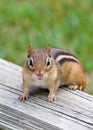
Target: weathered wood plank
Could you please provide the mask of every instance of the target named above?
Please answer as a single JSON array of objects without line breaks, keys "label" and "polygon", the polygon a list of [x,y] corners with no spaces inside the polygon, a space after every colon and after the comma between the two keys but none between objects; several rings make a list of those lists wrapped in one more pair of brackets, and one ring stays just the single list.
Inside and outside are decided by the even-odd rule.
[{"label": "weathered wood plank", "polygon": [[[51,129],[55,129],[54,128],[56,129],[60,129],[64,127],[67,129],[69,128],[71,123],[73,124],[73,127],[70,129],[75,129],[76,127],[82,130],[83,129],[87,130],[86,129],[86,127],[85,126],[81,126],[79,123],[81,122],[77,122],[77,123],[73,120],[75,119],[71,119],[70,121],[70,117],[65,115],[61,113],[58,112],[60,111],[54,111],[52,107],[52,109],[50,109],[46,107],[44,107],[40,105],[36,104],[32,102],[21,103],[16,100],[18,95],[17,95],[14,93],[7,91],[6,92],[6,96],[5,94],[4,96],[5,92],[3,89],[1,92],[1,96],[4,98],[0,98],[0,102],[2,106],[2,103],[4,107],[5,105],[8,109],[9,111],[10,105],[12,109],[26,114],[27,115],[28,115],[27,119],[31,116],[35,118],[38,119],[38,123],[39,121],[46,122],[46,124],[48,124],[47,128],[50,124],[51,127],[52,125],[55,127]],[[12,102],[7,102],[10,101]],[[31,112],[31,115],[30,114]]]},{"label": "weathered wood plank", "polygon": [[[39,120],[39,122],[35,117],[34,119],[31,115],[30,117],[28,116],[24,113],[22,113],[20,112],[5,106],[0,105],[2,106],[0,106],[1,108],[1,112],[3,113],[0,113],[1,122],[5,125],[8,126],[8,125],[14,129],[17,128],[15,129],[19,130],[19,128],[24,130],[28,129],[26,130],[32,130],[30,129],[37,130],[41,130],[45,129],[48,130],[47,124]],[[51,129],[51,126],[50,127]]]},{"label": "weathered wood plank", "polygon": [[93,128],[93,96],[90,95],[86,93],[79,91],[72,91],[66,88],[60,88],[57,93],[57,100],[51,103],[47,102],[47,98],[48,92],[45,90],[37,89],[39,90],[31,90],[31,96],[29,100],[24,103],[19,102],[18,100],[18,96],[22,93],[22,89],[21,85],[22,81],[21,74],[22,69],[18,66],[11,63],[5,61],[1,59],[0,62],[0,124],[1,128],[7,128],[16,130],[17,129],[21,130],[32,129],[34,130],[38,129],[43,130],[43,129],[48,130],[75,130],[76,128],[82,130],[92,130]]}]

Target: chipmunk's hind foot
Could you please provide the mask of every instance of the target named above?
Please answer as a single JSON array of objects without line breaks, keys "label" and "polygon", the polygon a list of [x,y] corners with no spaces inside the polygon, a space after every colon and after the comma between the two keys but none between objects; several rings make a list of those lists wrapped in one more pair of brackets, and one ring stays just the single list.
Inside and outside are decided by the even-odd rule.
[{"label": "chipmunk's hind foot", "polygon": [[72,90],[78,90],[76,89],[83,91],[83,86],[73,85],[69,85],[68,88]]}]

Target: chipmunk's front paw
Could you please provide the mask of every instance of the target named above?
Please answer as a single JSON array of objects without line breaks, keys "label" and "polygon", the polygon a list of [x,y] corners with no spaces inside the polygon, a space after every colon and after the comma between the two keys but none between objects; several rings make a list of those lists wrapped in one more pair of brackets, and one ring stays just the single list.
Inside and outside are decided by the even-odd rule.
[{"label": "chipmunk's front paw", "polygon": [[29,99],[29,94],[23,93],[24,94],[20,95],[18,99],[21,101],[19,102],[23,102],[28,99]]},{"label": "chipmunk's front paw", "polygon": [[56,100],[56,96],[54,95],[49,94],[48,97],[48,101],[51,102]]}]

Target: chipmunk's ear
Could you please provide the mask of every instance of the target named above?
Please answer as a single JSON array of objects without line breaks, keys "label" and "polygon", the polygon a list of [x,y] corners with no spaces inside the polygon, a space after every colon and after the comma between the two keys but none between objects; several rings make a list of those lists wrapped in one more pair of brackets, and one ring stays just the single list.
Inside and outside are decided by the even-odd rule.
[{"label": "chipmunk's ear", "polygon": [[51,49],[49,45],[47,45],[45,49],[45,50],[49,57],[51,57]]},{"label": "chipmunk's ear", "polygon": [[28,59],[30,57],[33,51],[32,45],[29,45],[28,50]]}]

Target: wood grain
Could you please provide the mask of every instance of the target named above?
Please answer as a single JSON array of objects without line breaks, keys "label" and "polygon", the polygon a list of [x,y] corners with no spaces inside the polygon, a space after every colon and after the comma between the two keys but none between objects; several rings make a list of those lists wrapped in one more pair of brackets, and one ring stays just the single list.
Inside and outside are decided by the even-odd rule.
[{"label": "wood grain", "polygon": [[92,96],[88,94],[77,90],[77,91],[70,90],[66,88],[59,88],[58,92],[57,93],[57,100],[51,103],[47,101],[47,99],[48,91],[46,90],[33,88],[30,92],[31,96],[29,100],[23,103],[18,101],[18,97],[22,92],[22,85],[21,87],[22,82],[21,71],[22,73],[22,68],[16,65],[1,59],[0,60],[0,128],[14,130],[76,130],[74,129],[83,130],[93,130],[93,96]]}]

